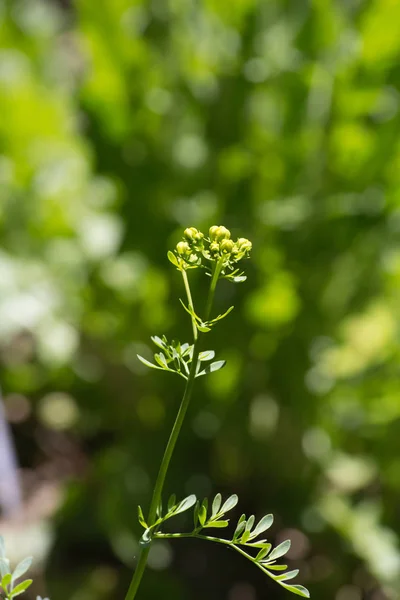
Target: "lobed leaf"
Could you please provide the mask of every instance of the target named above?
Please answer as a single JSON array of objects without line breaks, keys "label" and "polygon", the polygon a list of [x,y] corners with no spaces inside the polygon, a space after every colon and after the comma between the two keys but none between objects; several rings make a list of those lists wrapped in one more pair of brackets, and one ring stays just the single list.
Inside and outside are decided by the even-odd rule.
[{"label": "lobed leaf", "polygon": [[9,594],[10,598],[13,598],[21,594],[29,588],[32,583],[32,579],[29,579],[22,582],[15,587]]},{"label": "lobed leaf", "polygon": [[1,557],[0,560],[0,573],[1,577],[3,577],[9,573],[11,572],[10,569],[10,564],[8,559],[4,557]]},{"label": "lobed leaf", "polygon": [[235,541],[240,535],[244,530],[246,525],[246,518],[245,514],[242,514],[239,520],[233,536],[233,540]]},{"label": "lobed leaf", "polygon": [[213,520],[215,521],[210,521],[204,525],[204,528],[223,528],[228,526],[229,524],[229,520]]},{"label": "lobed leaf", "polygon": [[145,520],[143,512],[141,507],[139,504],[138,509],[138,519],[140,524],[146,529],[148,528],[148,526]]},{"label": "lobed leaf", "polygon": [[220,493],[217,493],[213,501],[212,508],[212,517],[216,516],[218,513],[220,509],[222,500],[222,497]]},{"label": "lobed leaf", "polygon": [[226,362],[225,360],[220,360],[222,361],[216,361],[206,366],[204,370],[201,371],[196,375],[197,377],[211,373],[219,370],[225,366]]},{"label": "lobed leaf", "polygon": [[269,557],[269,560],[274,560],[281,557],[287,553],[290,548],[291,544],[291,540],[286,540],[277,546],[271,553]]},{"label": "lobed leaf", "polygon": [[175,507],[176,503],[176,496],[177,495],[173,494],[169,497],[167,505],[168,512],[169,512]]},{"label": "lobed leaf", "polygon": [[12,583],[14,583],[16,579],[17,579],[23,575],[28,571],[31,566],[33,559],[33,557],[27,557],[18,564],[13,572],[12,577]]},{"label": "lobed leaf", "polygon": [[1,586],[6,592],[6,588],[11,582],[12,577],[11,573],[9,573],[3,576],[1,580]]},{"label": "lobed leaf", "polygon": [[204,351],[199,353],[199,361],[207,361],[212,360],[215,356],[215,352],[212,350],[207,350],[209,351]]},{"label": "lobed leaf", "polygon": [[310,593],[308,589],[301,585],[286,585],[282,583],[281,585],[287,589],[289,591],[295,594],[306,598],[310,598]]},{"label": "lobed leaf", "polygon": [[[233,509],[238,503],[238,496],[235,494],[233,494],[225,501],[221,508],[220,512],[225,513]],[[220,361],[218,362],[223,362],[225,365],[225,361]],[[217,363],[212,363],[215,364]]]},{"label": "lobed leaf", "polygon": [[253,539],[265,531],[270,528],[273,523],[274,518],[272,514],[268,514],[263,517],[259,522],[251,534],[250,539]]},{"label": "lobed leaf", "polygon": [[180,502],[174,510],[173,513],[175,515],[179,514],[187,510],[196,504],[196,495],[192,494]]},{"label": "lobed leaf", "polygon": [[255,562],[259,562],[264,558],[265,558],[271,549],[272,545],[270,544],[266,544],[258,553],[255,559],[257,561]]},{"label": "lobed leaf", "polygon": [[137,354],[138,359],[145,365],[148,367],[156,369],[163,369],[163,368],[152,363],[143,357]]},{"label": "lobed leaf", "polygon": [[179,269],[180,269],[180,267],[177,258],[173,252],[172,251],[168,251],[167,256],[169,261],[175,266]]},{"label": "lobed leaf", "polygon": [[289,571],[281,575],[277,576],[276,576],[275,580],[278,581],[286,581],[295,578],[299,573],[299,569],[294,569],[296,570]]}]

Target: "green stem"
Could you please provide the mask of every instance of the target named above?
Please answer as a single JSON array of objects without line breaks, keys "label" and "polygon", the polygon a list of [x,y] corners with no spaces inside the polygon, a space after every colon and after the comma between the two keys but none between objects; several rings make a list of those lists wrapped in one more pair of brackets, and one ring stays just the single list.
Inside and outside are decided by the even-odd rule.
[{"label": "green stem", "polygon": [[[186,292],[188,301],[188,305],[191,310],[194,311],[194,307],[190,288],[186,270],[182,268],[182,275]],[[198,332],[195,318],[192,315],[191,317],[193,333],[194,340],[196,341],[198,336]]]},{"label": "green stem", "polygon": [[[192,361],[182,400],[165,450],[156,481],[150,506],[147,524],[150,526],[155,522],[156,518],[157,509],[160,503],[163,488],[169,466],[182,426],[190,401],[194,385],[197,368],[201,336],[198,335],[197,326],[194,334],[194,344]],[[140,550],[138,562],[129,588],[124,600],[134,600],[136,594],[141,582],[146,565],[150,547],[146,546]],[[216,287],[222,267],[222,263],[217,263],[213,271],[207,302],[205,312],[205,320],[209,319],[213,302]],[[183,276],[189,303],[191,303],[191,299],[190,288],[187,280],[187,276]]]}]

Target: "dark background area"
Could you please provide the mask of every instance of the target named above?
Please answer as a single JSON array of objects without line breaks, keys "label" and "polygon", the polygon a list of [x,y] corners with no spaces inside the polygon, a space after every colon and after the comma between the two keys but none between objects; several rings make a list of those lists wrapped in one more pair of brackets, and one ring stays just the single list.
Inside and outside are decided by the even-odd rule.
[{"label": "dark background area", "polygon": [[[288,560],[315,599],[354,600],[396,600],[400,593],[399,509],[400,469],[399,331],[398,320],[400,270],[399,3],[393,0],[203,0],[77,0],[73,1],[1,0],[0,7],[0,381],[20,467],[25,500],[15,516],[3,514],[0,527],[13,562],[30,553],[35,556],[34,591],[55,600],[122,599],[129,584],[141,531],[136,519],[137,503],[147,508],[158,465],[183,392],[181,379],[141,367],[135,353],[150,357],[150,335],[158,334],[189,341],[192,328],[177,299],[184,296],[181,279],[165,257],[188,225],[205,230],[220,223],[253,242],[252,259],[246,262],[247,281],[240,285],[220,284],[215,310],[236,309],[210,334],[209,343],[228,364],[223,370],[199,381],[167,480],[166,493],[207,495],[239,493],[237,514],[276,515],[271,541],[293,540]],[[155,543],[140,598],[271,600],[291,597],[249,563],[224,548],[196,541]],[[194,273],[195,298],[204,298],[206,281]]]}]

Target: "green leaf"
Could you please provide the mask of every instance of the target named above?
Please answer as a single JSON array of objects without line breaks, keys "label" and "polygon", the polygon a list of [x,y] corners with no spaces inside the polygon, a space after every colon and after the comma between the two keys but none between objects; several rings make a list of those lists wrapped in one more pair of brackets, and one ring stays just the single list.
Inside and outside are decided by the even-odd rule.
[{"label": "green leaf", "polygon": [[1,582],[1,586],[6,592],[6,587],[11,583],[11,579],[12,579],[11,573],[9,573],[3,576]]},{"label": "green leaf", "polygon": [[163,517],[162,516],[162,499],[160,498],[158,505],[156,509],[156,516],[159,518]]},{"label": "green leaf", "polygon": [[286,585],[282,583],[281,585],[287,589],[289,591],[295,594],[306,598],[310,598],[310,593],[308,589],[301,585]]},{"label": "green leaf", "polygon": [[167,369],[169,368],[164,354],[161,352],[159,353],[154,355],[154,357],[157,362],[163,369]]},{"label": "green leaf", "polygon": [[220,360],[222,361],[217,361],[206,366],[204,370],[200,371],[197,375],[197,377],[211,373],[219,370],[225,366],[226,362],[225,360]]},{"label": "green leaf", "polygon": [[200,332],[205,333],[209,332],[211,329],[211,328],[203,324],[204,325],[197,325],[197,328]]},{"label": "green leaf", "polygon": [[169,261],[175,266],[179,269],[180,269],[179,264],[177,258],[173,252],[172,251],[168,251],[167,256]]},{"label": "green leaf", "polygon": [[250,539],[253,539],[265,531],[270,528],[273,522],[274,518],[272,514],[268,514],[261,519],[251,534]]},{"label": "green leaf", "polygon": [[206,351],[200,352],[199,357],[199,361],[207,361],[211,360],[215,357],[215,353],[213,350],[210,350]]},{"label": "green leaf", "polygon": [[187,497],[179,503],[173,513],[175,515],[176,515],[185,511],[195,505],[196,501],[196,496],[193,494]]},{"label": "green leaf", "polygon": [[203,501],[199,510],[199,521],[202,526],[204,526],[207,519],[208,501],[206,497]]},{"label": "green leaf", "polygon": [[289,571],[283,574],[276,577],[275,580],[278,581],[286,581],[295,578],[299,573],[299,569],[294,569],[296,570]]},{"label": "green leaf", "polygon": [[266,544],[258,553],[255,558],[256,562],[258,562],[265,558],[269,552],[272,546],[271,544]]},{"label": "green leaf", "polygon": [[224,313],[219,315],[211,321],[209,322],[211,323],[215,323],[220,320],[221,320],[227,316],[234,308],[234,306],[232,306]]},{"label": "green leaf", "polygon": [[215,497],[212,504],[212,517],[216,516],[218,513],[221,506],[222,498],[221,494],[219,492]]},{"label": "green leaf", "polygon": [[[233,494],[225,501],[221,508],[220,512],[225,513],[233,509],[238,503],[238,496],[235,494]],[[219,362],[224,362],[225,364],[225,361],[221,361]],[[212,363],[215,364],[217,363]]]},{"label": "green leaf", "polygon": [[0,558],[5,558],[5,545],[3,536],[0,536]]},{"label": "green leaf", "polygon": [[255,520],[255,516],[253,515],[251,515],[247,521],[245,530],[249,532],[250,532],[254,524]]},{"label": "green leaf", "polygon": [[197,500],[194,511],[194,527],[196,528],[198,525],[199,516],[200,502]]},{"label": "green leaf", "polygon": [[270,561],[269,557],[266,561],[261,561],[263,565],[263,566],[267,567],[268,570],[281,571],[283,571],[287,569],[288,567],[287,565],[283,565],[275,564],[277,565],[271,564],[269,564],[269,559]]},{"label": "green leaf", "polygon": [[175,507],[176,503],[176,496],[177,495],[173,494],[169,497],[167,505],[168,512],[169,512]]},{"label": "green leaf", "polygon": [[200,317],[195,313],[194,309],[190,306],[186,306],[182,299],[179,299],[181,304],[187,313],[197,321],[197,322],[202,323],[202,321]]},{"label": "green leaf", "polygon": [[165,349],[166,344],[165,343],[160,337],[156,336],[151,336],[151,339],[155,345],[162,349]]},{"label": "green leaf", "polygon": [[12,598],[23,593],[28,588],[29,588],[32,583],[32,579],[29,579],[22,582],[15,587],[10,594],[9,593],[11,599]]},{"label": "green leaf", "polygon": [[205,523],[204,528],[223,528],[228,526],[229,524],[229,520],[216,520],[214,521],[209,521],[206,525]]},{"label": "green leaf", "polygon": [[241,545],[242,544],[245,544],[248,540],[250,536],[250,531],[246,530],[245,530],[240,540]]},{"label": "green leaf", "polygon": [[13,572],[12,577],[12,582],[14,583],[16,579],[17,579],[23,575],[28,571],[31,566],[33,559],[33,557],[27,557],[18,564]]},{"label": "green leaf", "polygon": [[234,533],[233,538],[234,541],[238,538],[243,531],[244,531],[246,523],[246,515],[244,514],[242,514],[239,520]]},{"label": "green leaf", "polygon": [[138,359],[145,365],[151,368],[158,369],[163,369],[163,368],[152,363],[143,357],[139,355],[137,355]]},{"label": "green leaf", "polygon": [[291,544],[291,540],[286,540],[280,544],[273,550],[269,556],[269,560],[274,560],[279,558],[283,556],[287,553],[290,548]]},{"label": "green leaf", "polygon": [[143,512],[141,507],[139,504],[138,509],[138,519],[140,524],[146,529],[148,528],[148,526],[145,520]]},{"label": "green leaf", "polygon": [[10,564],[8,559],[4,557],[1,557],[0,560],[0,573],[1,577],[2,577],[11,572],[10,569]]}]

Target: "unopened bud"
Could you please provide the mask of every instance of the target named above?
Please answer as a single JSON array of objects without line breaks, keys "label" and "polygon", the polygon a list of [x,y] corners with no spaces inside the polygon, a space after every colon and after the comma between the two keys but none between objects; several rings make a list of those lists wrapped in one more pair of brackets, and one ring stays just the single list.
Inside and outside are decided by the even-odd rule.
[{"label": "unopened bud", "polygon": [[250,252],[252,248],[252,244],[248,239],[244,238],[239,238],[236,243],[240,251],[249,252]]},{"label": "unopened bud", "polygon": [[209,238],[210,236],[211,241],[215,240],[216,234],[219,228],[219,227],[215,225],[211,227],[210,226],[209,233]]},{"label": "unopened bud", "polygon": [[219,226],[216,231],[215,234],[215,239],[220,242],[225,239],[229,239],[231,236],[231,234],[229,230],[223,226]]},{"label": "unopened bud", "polygon": [[218,253],[220,248],[218,243],[214,241],[210,245],[210,251],[213,253]]},{"label": "unopened bud", "polygon": [[177,244],[176,249],[178,253],[178,254],[183,255],[190,253],[190,247],[188,243],[184,241],[182,241]]},{"label": "unopened bud", "polygon": [[234,244],[232,240],[228,239],[223,239],[221,243],[220,244],[220,248],[222,252],[227,253],[231,253],[234,247]]}]

